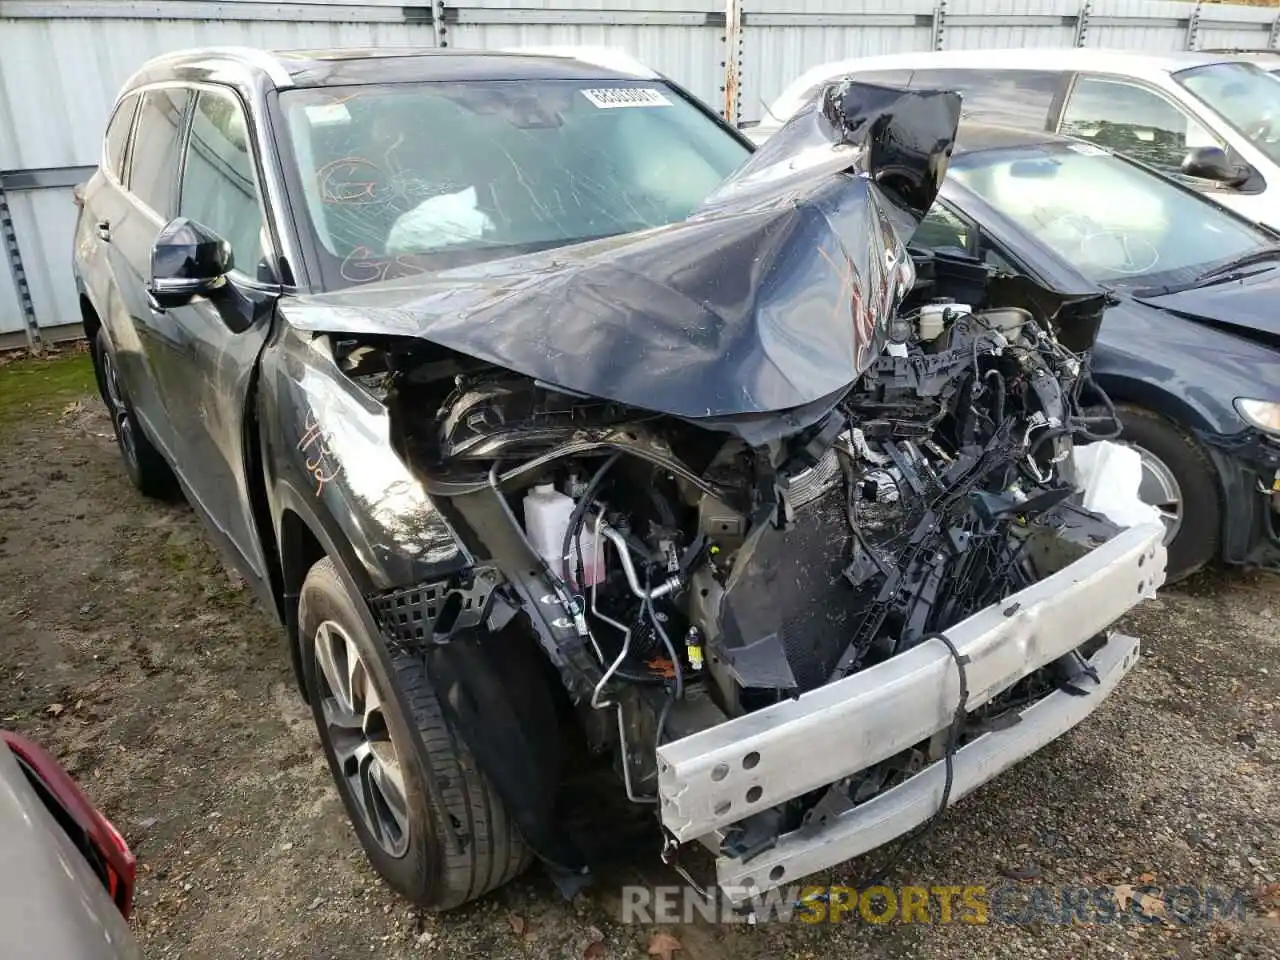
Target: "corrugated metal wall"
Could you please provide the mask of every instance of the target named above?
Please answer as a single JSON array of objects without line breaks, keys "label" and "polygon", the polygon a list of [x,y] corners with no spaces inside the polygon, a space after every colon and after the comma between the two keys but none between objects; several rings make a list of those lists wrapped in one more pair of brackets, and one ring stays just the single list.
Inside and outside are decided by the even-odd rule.
[{"label": "corrugated metal wall", "polygon": [[[435,31],[428,16],[409,23],[403,3],[377,0],[349,3],[315,0],[306,3],[184,0],[75,0],[59,3],[36,0],[0,0],[0,184],[20,183],[5,189],[36,319],[43,330],[79,323],[79,312],[70,267],[72,238],[76,212],[71,197],[77,169],[97,163],[105,118],[122,84],[146,58],[185,47],[231,44],[280,49],[353,45],[435,45]],[[0,336],[24,332],[25,321],[7,266],[0,263]],[[38,176],[14,177],[22,171],[41,171]]]},{"label": "corrugated metal wall", "polygon": [[[26,273],[34,319],[47,336],[79,320],[69,267],[74,210],[71,187],[97,159],[104,117],[122,82],[147,57],[183,47],[232,44],[277,48],[408,45],[468,48],[577,44],[622,47],[720,108],[724,103],[726,60],[740,72],[735,109],[740,119],[759,119],[767,105],[800,71],[824,61],[908,50],[1083,45],[1153,51],[1216,47],[1267,47],[1276,35],[1277,11],[1254,7],[1145,0],[453,0],[305,0],[0,0],[0,177]],[[0,340],[22,334],[30,320],[7,264],[0,262]],[[735,17],[740,25],[736,55],[726,23]]]},{"label": "corrugated metal wall", "polygon": [[497,49],[514,46],[579,45],[621,47],[647,64],[679,81],[699,97],[715,104],[721,97],[725,55],[725,0],[521,0],[468,0],[448,7],[449,21],[442,30],[442,39],[449,47]]}]

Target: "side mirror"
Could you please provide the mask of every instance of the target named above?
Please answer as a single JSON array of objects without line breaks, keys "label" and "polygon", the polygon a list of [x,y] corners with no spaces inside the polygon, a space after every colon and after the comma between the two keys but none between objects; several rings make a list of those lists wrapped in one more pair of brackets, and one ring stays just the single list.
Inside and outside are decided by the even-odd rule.
[{"label": "side mirror", "polygon": [[1247,179],[1247,175],[1243,173],[1232,164],[1226,152],[1219,146],[1201,146],[1190,149],[1184,158],[1180,170],[1186,176],[1208,180],[1231,186],[1238,186]]},{"label": "side mirror", "polygon": [[184,305],[197,296],[210,296],[226,285],[226,278],[235,265],[230,244],[208,228],[187,218],[180,217],[172,221],[162,229],[153,246],[150,284],[148,291],[153,306],[162,309]]}]

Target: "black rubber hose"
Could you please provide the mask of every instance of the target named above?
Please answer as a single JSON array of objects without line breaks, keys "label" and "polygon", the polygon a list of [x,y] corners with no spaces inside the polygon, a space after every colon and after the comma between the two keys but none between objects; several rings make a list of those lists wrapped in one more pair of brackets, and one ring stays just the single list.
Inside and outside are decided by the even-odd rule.
[{"label": "black rubber hose", "polygon": [[[581,591],[583,588],[583,563],[580,540],[580,533],[585,521],[586,512],[593,500],[607,472],[622,455],[622,451],[614,451],[597,470],[588,483],[583,494],[574,507],[562,544],[562,558],[567,575],[571,564],[576,560],[572,577],[565,577]],[[573,550],[576,543],[577,549]]]},{"label": "black rubber hose", "polygon": [[[942,633],[936,632],[925,635],[920,643],[936,638],[945,644],[956,666],[959,679],[959,695],[957,707],[950,726],[946,751],[944,758],[945,776],[943,795],[937,809],[919,829],[901,839],[888,859],[867,879],[854,884],[855,888],[861,890],[881,885],[889,872],[898,862],[909,846],[923,839],[941,818],[949,804],[954,782],[954,756],[958,748],[959,736],[967,715],[967,704],[969,693],[966,668],[969,658],[960,654],[952,641]],[[818,902],[827,902],[830,894],[822,894],[812,899]],[[795,906],[802,907],[806,901],[796,901]]]},{"label": "black rubber hose", "polygon": [[952,641],[943,633],[936,632],[925,635],[921,640],[922,644],[933,639],[941,641],[947,648],[956,666],[959,680],[959,694],[957,706],[949,730],[946,752],[944,757],[945,771],[944,789],[938,808],[930,818],[919,830],[903,839],[885,864],[866,882],[857,884],[859,889],[880,885],[890,870],[894,867],[909,844],[919,842],[931,831],[947,809],[954,783],[954,756],[958,749],[960,733],[967,717],[967,704],[969,693],[966,668],[969,658],[960,654]]},{"label": "black rubber hose", "polygon": [[1042,446],[1048,441],[1069,435],[1070,431],[1064,427],[1058,427],[1054,428],[1048,428],[1041,433],[1031,445],[1028,451],[1028,459],[1034,459]]},{"label": "black rubber hose", "polygon": [[[1091,390],[1098,396],[1107,412],[1104,417],[1078,417],[1072,418],[1071,422],[1073,429],[1084,435],[1086,439],[1096,441],[1115,439],[1121,435],[1123,428],[1113,402],[1107,393],[1099,386],[1090,373],[1086,371],[1082,375],[1082,379],[1086,381]],[[1112,429],[1104,433],[1095,433],[1088,424],[1100,423],[1109,419],[1113,425]]]}]

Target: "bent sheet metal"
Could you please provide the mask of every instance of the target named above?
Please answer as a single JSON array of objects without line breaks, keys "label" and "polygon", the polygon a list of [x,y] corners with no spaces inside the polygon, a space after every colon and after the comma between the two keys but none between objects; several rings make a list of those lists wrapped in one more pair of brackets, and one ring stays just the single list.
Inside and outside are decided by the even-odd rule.
[{"label": "bent sheet metal", "polygon": [[810,406],[849,387],[881,351],[884,327],[915,278],[905,246],[940,187],[955,136],[961,100],[951,92],[909,92],[851,82],[832,88],[755,155],[687,220],[649,231],[286,302],[285,309],[294,328],[333,333],[413,336],[572,391],[687,418],[713,418]]}]

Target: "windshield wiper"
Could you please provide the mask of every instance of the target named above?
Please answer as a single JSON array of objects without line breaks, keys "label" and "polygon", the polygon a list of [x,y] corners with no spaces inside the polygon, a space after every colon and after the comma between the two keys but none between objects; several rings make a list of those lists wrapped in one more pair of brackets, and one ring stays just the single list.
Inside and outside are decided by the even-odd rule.
[{"label": "windshield wiper", "polygon": [[1195,286],[1204,285],[1206,281],[1219,282],[1232,279],[1232,275],[1242,268],[1280,258],[1280,245],[1273,245],[1252,250],[1215,267],[1203,274],[1195,282]]},{"label": "windshield wiper", "polygon": [[1135,291],[1136,296],[1162,296],[1234,281],[1244,276],[1240,271],[1249,266],[1275,260],[1280,260],[1280,245],[1273,245],[1254,249],[1223,263],[1211,268],[1194,279],[1188,281]]}]

